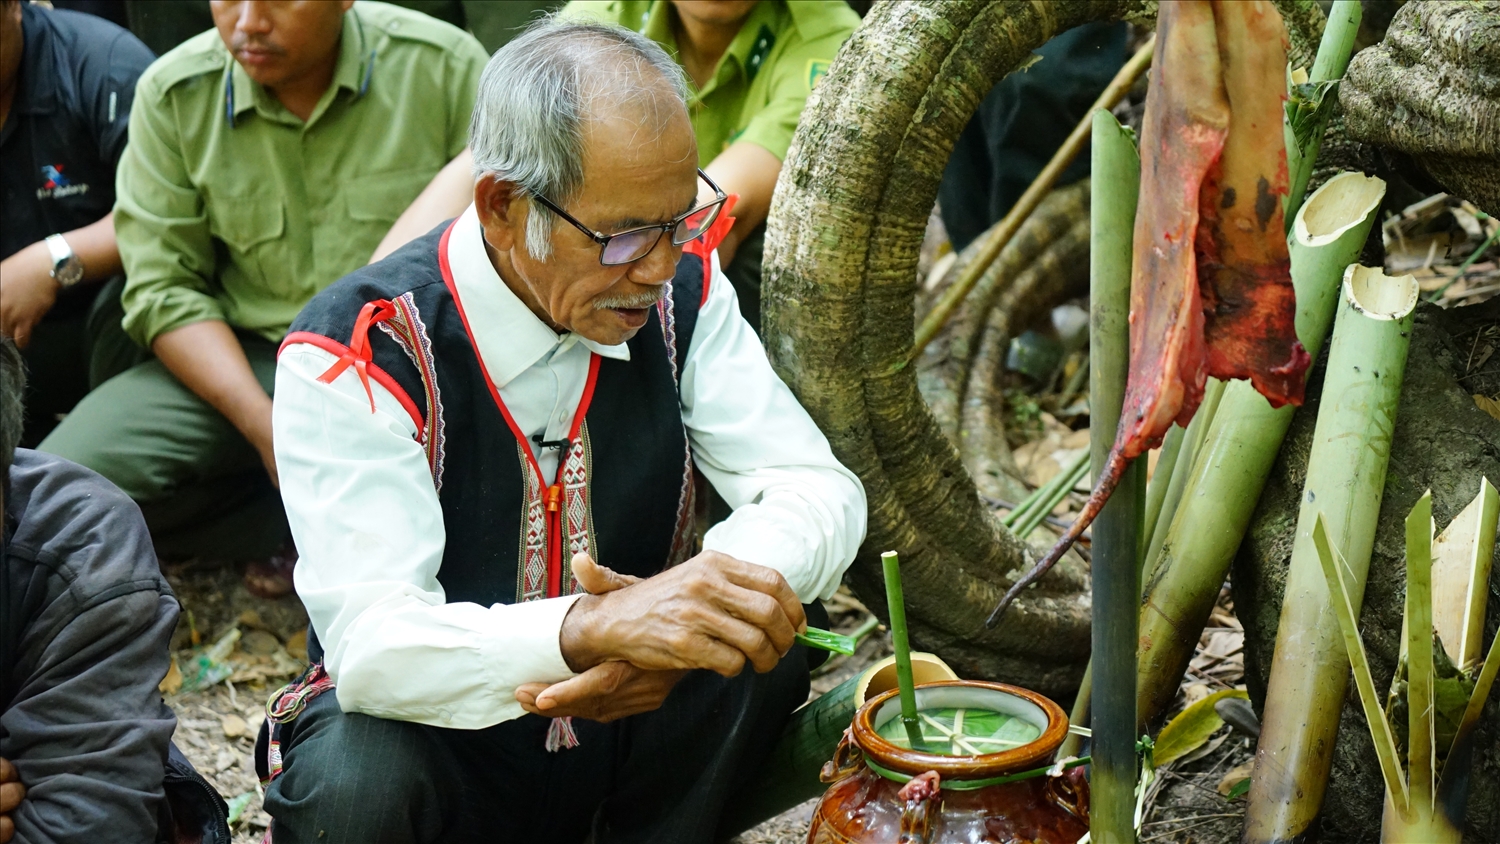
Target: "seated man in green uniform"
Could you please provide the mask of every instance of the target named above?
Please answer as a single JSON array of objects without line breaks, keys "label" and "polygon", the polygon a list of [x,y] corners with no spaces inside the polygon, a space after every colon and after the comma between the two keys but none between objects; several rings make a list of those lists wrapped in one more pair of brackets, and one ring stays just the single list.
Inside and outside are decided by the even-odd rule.
[{"label": "seated man in green uniform", "polygon": [[718,248],[724,271],[736,290],[744,317],[758,332],[760,325],[760,274],[764,226],[777,178],[807,98],[841,46],[860,22],[852,8],[837,0],[573,0],[560,12],[561,17],[614,23],[636,30],[664,47],[684,70],[690,82],[689,112],[698,143],[700,165],[726,192],[740,196],[732,212],[737,222]]},{"label": "seated man in green uniform", "polygon": [[464,151],[479,76],[488,57],[473,36],[419,13],[377,2],[213,2],[216,29],[190,39],[154,63],[140,78],[130,123],[130,142],[119,166],[115,229],[128,281],[122,296],[125,331],[156,355],[93,390],[39,447],[103,474],[140,504],[161,555],[254,560],[246,584],[268,595],[288,591],[292,552],[278,494],[270,430],[276,349],[297,312],[321,289],[366,262],[393,223],[445,165]]}]

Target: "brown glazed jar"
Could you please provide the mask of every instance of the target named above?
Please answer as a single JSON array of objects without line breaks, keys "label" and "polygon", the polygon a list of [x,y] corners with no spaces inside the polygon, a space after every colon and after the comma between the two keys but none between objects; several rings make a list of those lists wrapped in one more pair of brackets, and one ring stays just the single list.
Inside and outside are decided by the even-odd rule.
[{"label": "brown glazed jar", "polygon": [[1041,734],[1029,743],[1002,752],[957,756],[911,751],[883,738],[877,730],[893,719],[899,721],[900,707],[896,689],[880,695],[859,709],[833,760],[824,766],[823,781],[832,783],[813,816],[807,844],[1073,844],[1088,831],[1088,786],[1080,766],[1053,777],[1043,772],[1067,734],[1068,719],[1059,706],[1042,695],[1014,686],[979,681],[947,681],[917,686],[918,712],[958,707],[999,712],[1033,724]]}]

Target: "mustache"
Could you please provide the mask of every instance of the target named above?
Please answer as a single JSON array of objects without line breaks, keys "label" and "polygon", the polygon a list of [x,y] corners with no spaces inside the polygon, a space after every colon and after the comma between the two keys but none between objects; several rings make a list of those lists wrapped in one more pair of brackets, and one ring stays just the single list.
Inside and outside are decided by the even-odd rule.
[{"label": "mustache", "polygon": [[661,287],[654,290],[633,294],[619,295],[602,298],[595,301],[594,306],[596,310],[617,309],[641,309],[655,306],[664,296],[665,288]]},{"label": "mustache", "polygon": [[249,50],[277,55],[285,55],[285,49],[276,44],[258,39],[253,39],[241,33],[236,33],[231,40],[231,53],[237,53],[244,50]]}]

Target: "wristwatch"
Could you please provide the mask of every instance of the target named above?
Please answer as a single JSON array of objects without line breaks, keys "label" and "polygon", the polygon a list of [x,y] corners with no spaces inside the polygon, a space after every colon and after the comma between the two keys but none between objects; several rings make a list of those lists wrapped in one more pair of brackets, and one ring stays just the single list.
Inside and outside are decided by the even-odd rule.
[{"label": "wristwatch", "polygon": [[84,269],[82,262],[61,234],[54,234],[47,237],[45,241],[53,262],[51,276],[64,290],[82,281]]}]

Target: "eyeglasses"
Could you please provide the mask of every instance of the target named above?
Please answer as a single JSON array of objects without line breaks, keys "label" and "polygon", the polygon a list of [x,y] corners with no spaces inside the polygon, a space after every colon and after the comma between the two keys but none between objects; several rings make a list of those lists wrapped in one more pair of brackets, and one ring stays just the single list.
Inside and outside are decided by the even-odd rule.
[{"label": "eyeglasses", "polygon": [[673,245],[685,245],[704,234],[717,218],[727,198],[727,194],[700,169],[697,173],[715,193],[715,199],[680,216],[667,223],[646,226],[608,235],[590,229],[547,198],[536,194],[535,199],[588,236],[600,245],[600,263],[607,266],[628,264],[643,258],[653,250],[663,235],[670,232]]}]

